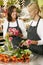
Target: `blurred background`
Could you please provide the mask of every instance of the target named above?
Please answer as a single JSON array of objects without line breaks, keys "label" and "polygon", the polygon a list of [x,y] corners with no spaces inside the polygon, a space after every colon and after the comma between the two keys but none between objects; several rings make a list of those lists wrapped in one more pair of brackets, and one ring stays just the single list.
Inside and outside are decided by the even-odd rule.
[{"label": "blurred background", "polygon": [[[9,6],[14,5],[17,7],[18,14],[19,18],[23,20],[26,27],[27,29],[28,27],[28,21],[32,20],[31,19],[29,16],[29,11],[28,13],[26,6],[27,8],[27,5],[31,2],[35,2],[39,5],[40,11],[39,15],[43,18],[43,0],[0,0],[0,34],[2,34],[3,26],[4,19],[7,17],[7,10]],[[3,36],[0,36],[0,40],[2,37]]]},{"label": "blurred background", "polygon": [[[40,15],[43,17],[43,14],[42,13],[43,13],[43,0],[0,0],[0,17],[6,16],[7,14],[7,8],[12,5],[15,5],[18,9],[17,9],[18,13],[21,13],[21,17],[22,15],[24,16],[24,14],[27,14],[28,12],[24,10],[27,10],[26,7],[30,2],[35,2],[38,3],[40,10],[41,10],[41,14]],[[21,11],[23,12],[21,13]],[[3,12],[3,15],[2,15]],[[5,13],[5,14],[4,13]],[[26,16],[26,15],[25,16]]]}]

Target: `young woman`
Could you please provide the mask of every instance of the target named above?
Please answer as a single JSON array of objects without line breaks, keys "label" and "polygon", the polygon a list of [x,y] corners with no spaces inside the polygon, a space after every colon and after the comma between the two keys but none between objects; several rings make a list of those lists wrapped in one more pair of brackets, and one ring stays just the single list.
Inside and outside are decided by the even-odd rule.
[{"label": "young woman", "polygon": [[[30,16],[33,20],[32,19],[29,23],[30,27],[28,29],[28,35],[27,33],[28,37],[27,35],[28,39],[24,44],[23,42],[22,47],[23,45],[28,46],[30,50],[34,53],[40,54],[43,55],[43,20],[39,15],[39,10],[40,12],[38,5],[35,3],[30,3],[27,8],[28,8],[28,10],[30,14]],[[29,41],[30,41],[30,45],[29,42],[27,45],[26,42]]]},{"label": "young woman", "polygon": [[[20,31],[18,32],[24,36],[21,37],[12,35],[13,40],[12,38],[13,47],[15,47],[17,44],[17,47],[23,38],[25,39],[27,36],[27,34],[23,21],[19,20],[17,16],[17,11],[15,6],[10,6],[8,9],[8,14],[7,19],[5,19],[3,26],[3,35],[5,39],[5,37],[7,32],[9,32],[9,28],[13,28],[14,30],[14,28]],[[11,34],[10,32],[9,35]]]}]

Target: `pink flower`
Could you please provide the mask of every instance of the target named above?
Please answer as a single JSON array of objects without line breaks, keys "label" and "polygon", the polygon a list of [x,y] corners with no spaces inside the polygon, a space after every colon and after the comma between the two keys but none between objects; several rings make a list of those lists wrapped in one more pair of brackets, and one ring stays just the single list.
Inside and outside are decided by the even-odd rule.
[{"label": "pink flower", "polygon": [[14,34],[12,35],[18,36],[19,34],[19,30],[18,30],[15,28],[9,28],[9,30],[8,30],[10,34]]},{"label": "pink flower", "polygon": [[9,28],[8,32],[11,34],[13,34],[12,28]]},{"label": "pink flower", "polygon": [[30,45],[32,41],[31,40],[27,40],[26,42],[29,46]]},{"label": "pink flower", "polygon": [[15,32],[16,30],[16,28],[12,28],[12,31]]},{"label": "pink flower", "polygon": [[12,41],[13,38],[11,37],[9,37],[9,41]]},{"label": "pink flower", "polygon": [[11,32],[12,30],[10,27],[8,31]]},{"label": "pink flower", "polygon": [[15,36],[18,36],[19,35],[19,31],[17,29],[14,33]]}]

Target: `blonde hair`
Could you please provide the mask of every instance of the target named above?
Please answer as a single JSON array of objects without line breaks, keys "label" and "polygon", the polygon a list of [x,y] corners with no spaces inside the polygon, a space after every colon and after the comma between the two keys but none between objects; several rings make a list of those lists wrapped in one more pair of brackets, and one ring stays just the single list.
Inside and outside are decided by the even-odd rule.
[{"label": "blonde hair", "polygon": [[37,3],[33,2],[31,3],[29,3],[27,7],[30,8],[28,7],[32,6],[33,10],[36,9],[37,9],[39,13],[40,9]]}]

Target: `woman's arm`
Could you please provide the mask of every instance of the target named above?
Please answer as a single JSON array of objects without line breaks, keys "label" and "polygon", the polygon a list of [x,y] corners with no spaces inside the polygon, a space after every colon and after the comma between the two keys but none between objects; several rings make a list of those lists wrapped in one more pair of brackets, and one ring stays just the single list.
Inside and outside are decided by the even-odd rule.
[{"label": "woman's arm", "polygon": [[23,44],[22,42],[21,46],[25,46],[29,47],[31,44],[36,45],[38,44],[38,41],[32,40],[28,40],[30,39],[26,40]]},{"label": "woman's arm", "polygon": [[37,29],[37,33],[39,36],[41,40],[38,40],[38,45],[43,45],[43,19],[40,19]]},{"label": "woman's arm", "polygon": [[38,42],[38,41],[33,40],[32,39],[31,44],[36,44],[37,46]]},{"label": "woman's arm", "polygon": [[23,21],[22,20],[18,20],[19,26],[22,32],[24,40],[25,38],[26,40],[27,36],[26,28]]}]

